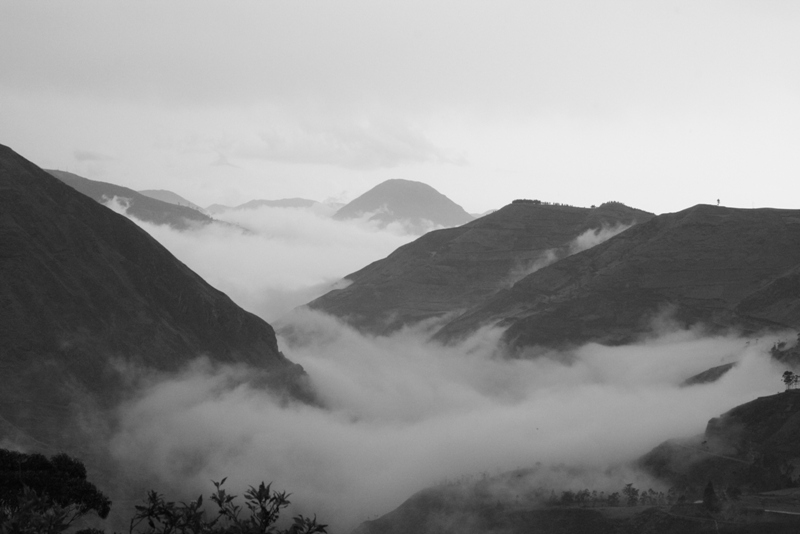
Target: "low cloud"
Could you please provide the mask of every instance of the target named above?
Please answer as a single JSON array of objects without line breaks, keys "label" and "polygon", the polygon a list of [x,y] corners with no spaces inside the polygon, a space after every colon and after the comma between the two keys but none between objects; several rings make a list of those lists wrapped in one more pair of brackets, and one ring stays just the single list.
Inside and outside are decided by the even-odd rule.
[{"label": "low cloud", "polygon": [[611,226],[605,225],[598,229],[590,229],[580,235],[571,242],[569,246],[569,255],[575,254],[593,247],[615,236],[633,226],[632,224],[618,224]]},{"label": "low cloud", "polygon": [[593,247],[615,236],[634,225],[618,224],[611,226],[604,225],[599,228],[587,230],[578,236],[565,246],[557,248],[547,249],[534,258],[527,261],[521,261],[510,271],[505,280],[501,283],[501,287],[510,287],[523,278],[559,260]]},{"label": "low cloud", "polygon": [[[397,224],[382,228],[365,220],[341,221],[331,220],[321,209],[263,208],[226,211],[215,216],[227,224],[214,223],[196,227],[190,231],[179,231],[167,225],[156,225],[131,218],[135,222],[213,286],[229,295],[237,304],[269,321],[273,321],[289,311],[318,297],[340,284],[343,277],[385,256],[416,237]],[[127,199],[114,198],[105,204],[122,215],[127,213]]]},{"label": "low cloud", "polygon": [[[530,484],[558,484],[553,489],[618,489],[623,475],[603,479],[603,468],[633,460],[665,439],[701,433],[707,421],[734,406],[780,389],[780,371],[767,356],[774,339],[749,340],[735,336],[705,337],[694,331],[673,331],[625,348],[589,344],[567,354],[554,353],[532,360],[509,360],[498,356],[496,342],[501,332],[486,328],[456,347],[427,343],[427,331],[409,328],[389,337],[366,337],[326,315],[300,310],[282,324],[293,336],[279,339],[284,353],[305,368],[326,407],[281,406],[266,392],[246,385],[246,368],[200,365],[153,383],[120,411],[120,429],[111,446],[117,459],[140,474],[195,494],[224,476],[240,487],[266,480],[293,493],[293,513],[316,514],[336,532],[346,532],[361,521],[390,511],[421,488],[481,472],[495,473],[536,464],[577,466],[581,475],[533,478]],[[688,389],[678,387],[685,378],[714,365],[736,359],[740,364],[716,383]]]}]

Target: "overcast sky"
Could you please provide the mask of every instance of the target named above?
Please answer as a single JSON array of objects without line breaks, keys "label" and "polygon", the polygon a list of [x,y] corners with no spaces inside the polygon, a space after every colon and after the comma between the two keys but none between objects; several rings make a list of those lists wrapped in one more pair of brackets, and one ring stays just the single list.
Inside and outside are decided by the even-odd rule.
[{"label": "overcast sky", "polygon": [[137,189],[168,188],[203,206],[213,203],[238,204],[254,198],[352,199],[389,177],[425,181],[473,213],[500,207],[516,198],[534,198],[583,206],[614,200],[661,214],[720,199],[726,206],[798,208],[800,179],[800,3],[793,1],[460,1],[154,1],[116,2],[107,0],[58,2],[0,0],[0,141],[45,168],[58,168]]}]

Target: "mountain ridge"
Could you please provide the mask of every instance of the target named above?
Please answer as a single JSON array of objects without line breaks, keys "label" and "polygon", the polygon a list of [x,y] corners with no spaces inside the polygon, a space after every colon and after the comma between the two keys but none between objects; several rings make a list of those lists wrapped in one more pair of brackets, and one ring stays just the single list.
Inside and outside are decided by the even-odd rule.
[{"label": "mountain ridge", "polygon": [[[611,344],[628,343],[651,329],[651,321],[666,312],[680,327],[703,324],[714,331],[737,327],[750,333],[765,328],[796,328],[800,319],[800,302],[794,299],[800,288],[800,211],[765,208],[749,210],[703,205],[698,205],[676,213],[660,215],[581,253],[565,258],[530,275],[444,326],[436,335],[443,341],[461,338],[483,325],[495,325],[506,329],[504,340],[513,348],[541,345],[551,346],[592,341]],[[790,293],[775,303],[777,292],[787,287]]]},{"label": "mountain ridge", "polygon": [[388,256],[346,276],[353,283],[344,289],[332,291],[307,304],[310,308],[335,315],[361,330],[378,334],[384,334],[421,321],[441,318],[473,307],[512,283],[514,277],[522,277],[526,271],[572,253],[571,245],[581,234],[596,238],[595,230],[623,228],[653,218],[652,214],[616,203],[607,203],[595,208],[587,208],[528,202],[515,202],[490,214],[458,227],[432,231],[399,248]]},{"label": "mountain ridge", "polygon": [[172,373],[203,354],[213,362],[251,365],[254,377],[286,397],[312,401],[302,367],[286,359],[279,349],[274,329],[260,318],[239,308],[232,300],[203,280],[135,224],[69,186],[0,144],[0,347],[0,365],[11,379],[0,391],[3,430],[31,429],[36,439],[60,440],[66,419],[63,413],[82,398],[93,405],[110,407],[124,394],[125,375],[119,370],[138,367]]},{"label": "mountain ridge", "polygon": [[127,212],[132,216],[144,221],[160,225],[167,224],[179,230],[187,230],[198,224],[203,225],[213,222],[212,218],[198,210],[158,199],[119,185],[89,179],[69,172],[57,170],[45,170],[49,174],[83,194],[102,204],[115,198],[128,200]]}]

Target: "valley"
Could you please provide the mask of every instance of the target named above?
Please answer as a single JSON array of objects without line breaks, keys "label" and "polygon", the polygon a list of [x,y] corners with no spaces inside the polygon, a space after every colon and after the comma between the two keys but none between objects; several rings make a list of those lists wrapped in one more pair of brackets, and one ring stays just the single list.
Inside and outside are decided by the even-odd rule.
[{"label": "valley", "polygon": [[[796,509],[796,391],[781,392],[781,373],[797,364],[799,211],[768,209],[746,210],[704,205],[658,216],[613,201],[586,208],[522,199],[470,222],[414,236],[362,219],[346,222],[310,210],[314,205],[262,201],[213,214],[221,219],[195,220],[174,205],[74,176],[60,181],[4,146],[0,170],[0,254],[3,366],[7,377],[0,401],[0,442],[4,447],[53,454],[64,450],[83,459],[115,502],[131,503],[152,485],[184,498],[227,476],[240,487],[270,479],[293,493],[293,512],[319,516],[332,533],[471,532],[654,532],[789,532]],[[311,216],[317,229],[328,224],[375,239],[404,239],[406,244],[326,286],[307,276],[309,301],[269,323],[205,281],[194,270],[207,269],[202,244],[243,240],[255,258],[278,259],[257,249],[273,247],[283,219],[294,221],[293,239],[314,242],[315,234],[296,231]],[[263,270],[242,271],[223,262],[213,271],[222,287],[283,287],[284,279],[263,280]],[[127,510],[113,508],[106,528],[121,528]],[[718,508],[702,504],[708,482],[716,488]],[[127,205],[107,207],[110,196],[129,198]],[[302,273],[309,257],[298,255],[293,270]],[[253,304],[273,297],[266,291],[251,296]],[[187,254],[183,241],[202,245]]]}]

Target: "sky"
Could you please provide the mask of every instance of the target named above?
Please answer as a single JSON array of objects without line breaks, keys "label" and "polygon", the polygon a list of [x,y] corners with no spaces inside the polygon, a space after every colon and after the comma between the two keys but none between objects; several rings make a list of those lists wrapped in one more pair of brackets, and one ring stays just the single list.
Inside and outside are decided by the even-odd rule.
[{"label": "sky", "polygon": [[427,182],[473,214],[496,209],[519,197],[586,206],[612,200],[657,213],[674,212],[702,202],[732,206],[796,208],[800,179],[800,69],[800,4],[793,1],[496,1],[243,1],[232,3],[181,0],[127,2],[92,0],[61,2],[0,0],[0,141],[44,168],[55,168],[137,189],[169,189],[202,206],[291,197],[349,201],[390,177]]}]

